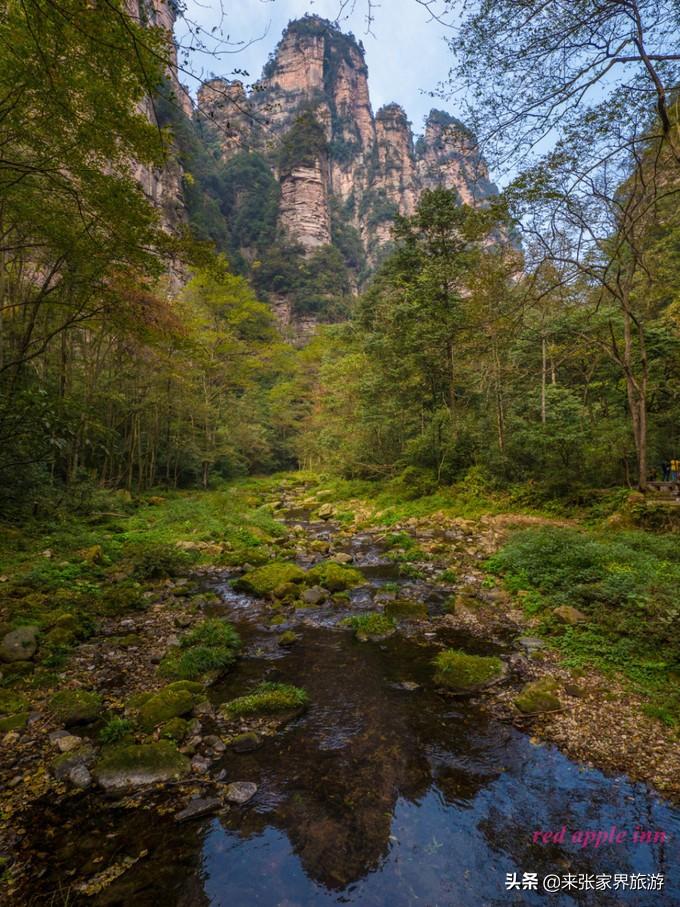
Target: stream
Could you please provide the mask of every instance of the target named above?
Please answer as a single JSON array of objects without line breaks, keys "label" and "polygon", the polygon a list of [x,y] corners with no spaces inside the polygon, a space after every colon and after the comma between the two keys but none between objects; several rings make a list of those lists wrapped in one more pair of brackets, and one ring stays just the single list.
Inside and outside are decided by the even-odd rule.
[{"label": "stream", "polygon": [[[348,614],[372,609],[372,599],[387,584],[406,586],[437,615],[446,596],[433,582],[403,578],[368,533],[342,541],[369,584],[353,592],[350,609],[311,608],[298,610],[288,624],[270,627],[265,604],[234,592],[224,579],[217,587],[222,602],[212,610],[235,623],[244,641],[244,654],[235,669],[211,692],[215,703],[240,695],[262,679],[290,682],[308,690],[310,708],[255,752],[238,754],[228,750],[219,764],[228,779],[254,781],[259,787],[255,799],[222,815],[177,825],[171,816],[113,806],[102,811],[91,796],[78,804],[77,822],[66,822],[62,833],[47,823],[35,846],[50,853],[49,869],[38,887],[55,892],[58,878],[97,872],[110,863],[148,851],[115,882],[82,902],[97,905],[177,905],[181,907],[316,907],[349,903],[365,907],[472,907],[513,904],[590,905],[680,905],[680,813],[643,785],[584,768],[514,727],[495,719],[483,706],[483,697],[445,698],[433,685],[431,659],[441,641],[480,654],[511,654],[511,639],[481,640],[445,629],[418,635],[405,630],[381,642],[360,643],[339,621]],[[544,875],[611,876],[610,890],[562,890],[556,893],[506,888],[506,875],[511,873]],[[663,891],[613,890],[615,874],[664,874]],[[626,842],[585,847],[568,839],[573,830],[609,830],[627,831]],[[299,524],[308,538],[333,541],[334,525],[310,522],[307,513],[288,513],[287,520]],[[565,844],[532,843],[534,831],[557,831],[567,826]],[[665,843],[634,843],[635,829],[665,832]],[[290,649],[277,645],[278,634],[293,628],[300,638]],[[56,898],[35,903],[74,903]]]}]

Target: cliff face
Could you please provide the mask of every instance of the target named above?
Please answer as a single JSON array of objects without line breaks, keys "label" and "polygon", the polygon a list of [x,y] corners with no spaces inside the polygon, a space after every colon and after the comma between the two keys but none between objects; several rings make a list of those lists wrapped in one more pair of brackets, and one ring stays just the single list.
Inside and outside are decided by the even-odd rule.
[{"label": "cliff face", "polygon": [[[378,249],[388,241],[395,213],[412,214],[422,189],[440,186],[457,189],[463,201],[475,204],[494,191],[484,163],[475,148],[474,138],[457,120],[437,110],[430,113],[423,136],[415,142],[405,111],[394,103],[373,114],[368,87],[368,75],[362,44],[321,18],[308,16],[289,25],[253,91],[248,95],[241,83],[214,78],[200,89],[198,97],[199,117],[215,127],[213,135],[225,162],[246,151],[264,156],[282,189],[278,226],[308,251],[332,241],[332,209],[334,204],[347,224],[357,231],[370,264]],[[325,149],[319,149],[313,160],[282,173],[278,154],[301,113],[312,116],[325,135]]]}]

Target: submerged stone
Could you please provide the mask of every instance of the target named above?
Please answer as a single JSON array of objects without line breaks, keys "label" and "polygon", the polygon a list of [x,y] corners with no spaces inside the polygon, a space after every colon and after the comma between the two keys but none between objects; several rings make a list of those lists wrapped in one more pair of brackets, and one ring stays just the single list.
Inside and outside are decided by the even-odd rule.
[{"label": "submerged stone", "polygon": [[243,754],[251,752],[259,748],[263,742],[261,737],[255,732],[244,732],[231,739],[230,747],[233,751],[239,754]]},{"label": "submerged stone", "polygon": [[256,793],[258,789],[256,784],[249,782],[238,781],[228,784],[224,793],[224,797],[228,802],[240,805],[247,803]]},{"label": "submerged stone", "polygon": [[207,798],[201,798],[197,797],[189,801],[185,808],[175,814],[175,821],[179,823],[205,817],[214,813],[223,807],[221,800],[215,797]]}]

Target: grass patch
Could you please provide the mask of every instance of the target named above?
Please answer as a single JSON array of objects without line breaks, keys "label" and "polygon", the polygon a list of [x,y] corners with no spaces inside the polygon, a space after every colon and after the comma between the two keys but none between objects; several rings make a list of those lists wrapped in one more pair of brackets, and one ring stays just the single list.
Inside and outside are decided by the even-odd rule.
[{"label": "grass patch", "polygon": [[353,629],[358,639],[368,639],[372,637],[379,637],[387,635],[393,632],[396,625],[395,620],[391,617],[379,612],[370,612],[365,614],[355,615],[343,619],[342,624]]},{"label": "grass patch", "polygon": [[240,646],[240,638],[230,623],[217,619],[211,619],[205,621],[183,636],[178,647],[171,650],[160,663],[159,672],[162,676],[182,680],[194,680],[208,674],[223,673],[235,662]]},{"label": "grass patch", "polygon": [[[506,588],[519,594],[527,612],[542,618],[542,632],[552,637],[553,644],[563,652],[568,666],[576,667],[591,664],[607,672],[620,672],[631,681],[639,691],[651,697],[651,707],[669,721],[680,720],[680,695],[677,690],[677,677],[680,672],[680,561],[677,550],[677,535],[652,535],[639,530],[606,534],[555,527],[542,527],[516,533],[502,550],[487,562],[486,569],[503,577]],[[588,616],[588,625],[560,628],[552,617],[553,609],[563,605],[573,605]]]},{"label": "grass patch", "polygon": [[233,717],[273,713],[306,707],[308,703],[308,695],[304,689],[288,684],[269,682],[263,682],[250,693],[224,704],[220,709],[229,717]]}]

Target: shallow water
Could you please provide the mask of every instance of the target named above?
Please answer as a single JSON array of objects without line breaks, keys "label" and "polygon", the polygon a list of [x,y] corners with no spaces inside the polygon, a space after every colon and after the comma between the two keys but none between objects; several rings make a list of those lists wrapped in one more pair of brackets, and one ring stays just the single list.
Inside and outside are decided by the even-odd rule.
[{"label": "shallow water", "polygon": [[[680,814],[642,786],[580,767],[552,747],[534,745],[527,735],[490,717],[474,699],[443,699],[433,688],[430,663],[434,648],[397,634],[381,644],[355,642],[353,635],[314,611],[297,613],[299,641],[289,650],[275,644],[280,628],[267,628],[256,605],[224,588],[222,610],[240,627],[247,649],[237,668],[213,694],[222,702],[265,678],[303,685],[311,697],[308,711],[253,754],[228,753],[220,764],[229,779],[254,781],[260,788],[252,803],[216,818],[179,826],[145,811],[102,810],[93,802],[71,818],[75,823],[42,843],[53,854],[43,888],[54,891],[54,878],[72,870],[87,874],[146,848],[149,853],[99,896],[86,899],[95,905],[214,905],[218,907],[321,907],[335,903],[373,907],[475,907],[506,904],[605,905],[680,905]],[[547,874],[664,873],[667,885],[663,893],[589,891],[552,894],[505,890],[506,872]],[[636,827],[666,832],[667,843],[653,845],[626,843],[583,849],[579,844],[543,845],[531,843],[534,830],[558,830],[565,824],[569,830],[626,830],[629,840]],[[371,550],[371,583],[384,583],[377,554]],[[454,641],[474,651],[500,649],[458,636]],[[412,693],[397,687],[404,680],[422,685]]]}]

